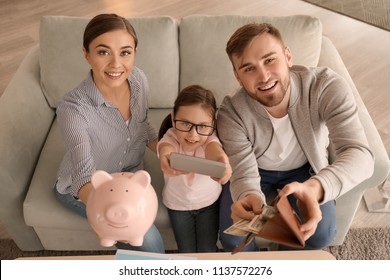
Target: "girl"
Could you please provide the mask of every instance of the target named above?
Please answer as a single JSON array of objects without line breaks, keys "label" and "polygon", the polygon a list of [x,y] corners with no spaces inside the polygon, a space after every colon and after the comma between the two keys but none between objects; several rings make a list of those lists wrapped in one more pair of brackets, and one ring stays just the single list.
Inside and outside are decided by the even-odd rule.
[{"label": "girl", "polygon": [[[194,84],[182,90],[176,99],[172,113],[166,117],[161,126],[159,134],[160,139],[157,150],[165,180],[165,186],[163,192],[163,203],[167,207],[178,247],[179,253],[190,252],[215,252],[218,235],[218,220],[219,210],[218,199],[222,189],[221,185],[228,181],[232,171],[227,157],[215,133],[216,102],[212,92]],[[226,163],[227,167],[223,178],[212,178],[199,174],[183,172],[170,168],[170,152],[176,152],[209,159]]]}]

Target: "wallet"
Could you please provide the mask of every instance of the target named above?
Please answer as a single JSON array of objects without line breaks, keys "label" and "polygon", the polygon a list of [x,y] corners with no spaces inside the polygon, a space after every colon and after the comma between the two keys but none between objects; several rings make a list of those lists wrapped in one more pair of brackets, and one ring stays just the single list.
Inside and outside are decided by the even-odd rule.
[{"label": "wallet", "polygon": [[257,235],[258,236],[271,241],[284,245],[291,247],[298,248],[302,248],[305,246],[305,242],[303,234],[299,229],[301,223],[297,215],[291,206],[286,196],[281,196],[274,201],[272,206],[274,206],[278,211],[275,216],[268,220],[263,226]]},{"label": "wallet", "polygon": [[258,236],[273,242],[295,248],[302,248],[305,246],[305,242],[303,234],[299,229],[301,223],[297,215],[291,206],[286,196],[278,197],[272,202],[271,206],[275,207],[277,211],[274,216],[266,221],[263,225],[261,229],[257,234],[250,232],[242,242],[233,250],[232,254],[239,252],[247,245],[252,241],[254,237]]}]

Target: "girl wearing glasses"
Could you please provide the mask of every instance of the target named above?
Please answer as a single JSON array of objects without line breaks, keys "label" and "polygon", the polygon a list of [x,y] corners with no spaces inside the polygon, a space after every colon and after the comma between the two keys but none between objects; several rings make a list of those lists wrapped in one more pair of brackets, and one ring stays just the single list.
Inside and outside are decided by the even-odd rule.
[{"label": "girl wearing glasses", "polygon": [[[167,207],[178,247],[179,253],[198,252],[215,252],[217,248],[219,207],[218,199],[222,189],[221,185],[229,181],[232,171],[228,159],[215,132],[216,101],[212,92],[196,84],[183,89],[176,99],[172,113],[165,118],[160,129],[157,150],[165,180],[165,186],[163,192],[163,203]],[[226,163],[227,167],[222,178],[214,178],[204,175],[180,171],[170,168],[170,152],[176,152]]]}]

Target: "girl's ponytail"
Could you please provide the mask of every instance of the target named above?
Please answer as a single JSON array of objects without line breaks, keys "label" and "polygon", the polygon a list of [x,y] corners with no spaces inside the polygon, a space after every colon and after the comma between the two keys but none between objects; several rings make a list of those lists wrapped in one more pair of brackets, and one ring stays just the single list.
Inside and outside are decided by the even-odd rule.
[{"label": "girl's ponytail", "polygon": [[171,114],[168,114],[164,119],[161,124],[158,135],[158,140],[161,140],[164,135],[168,130],[170,128],[172,128]]}]

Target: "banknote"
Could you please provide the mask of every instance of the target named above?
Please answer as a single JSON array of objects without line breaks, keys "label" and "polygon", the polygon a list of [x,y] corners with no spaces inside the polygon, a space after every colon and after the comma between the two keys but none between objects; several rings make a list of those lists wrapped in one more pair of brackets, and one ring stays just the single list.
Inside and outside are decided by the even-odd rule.
[{"label": "banknote", "polygon": [[227,229],[224,232],[228,234],[241,236],[246,235],[249,231],[250,230],[248,226],[251,221],[242,219],[235,223]]},{"label": "banknote", "polygon": [[268,205],[263,207],[262,213],[254,216],[254,217],[251,221],[242,219],[235,223],[227,229],[224,232],[228,234],[242,236],[248,235],[246,234],[251,233],[257,234],[261,229],[266,222],[273,217],[277,212],[276,208]]},{"label": "banknote", "polygon": [[248,227],[248,231],[251,232],[258,233],[266,222],[273,217],[277,212],[277,210],[272,206],[264,206],[261,214],[257,215],[249,222]]}]

